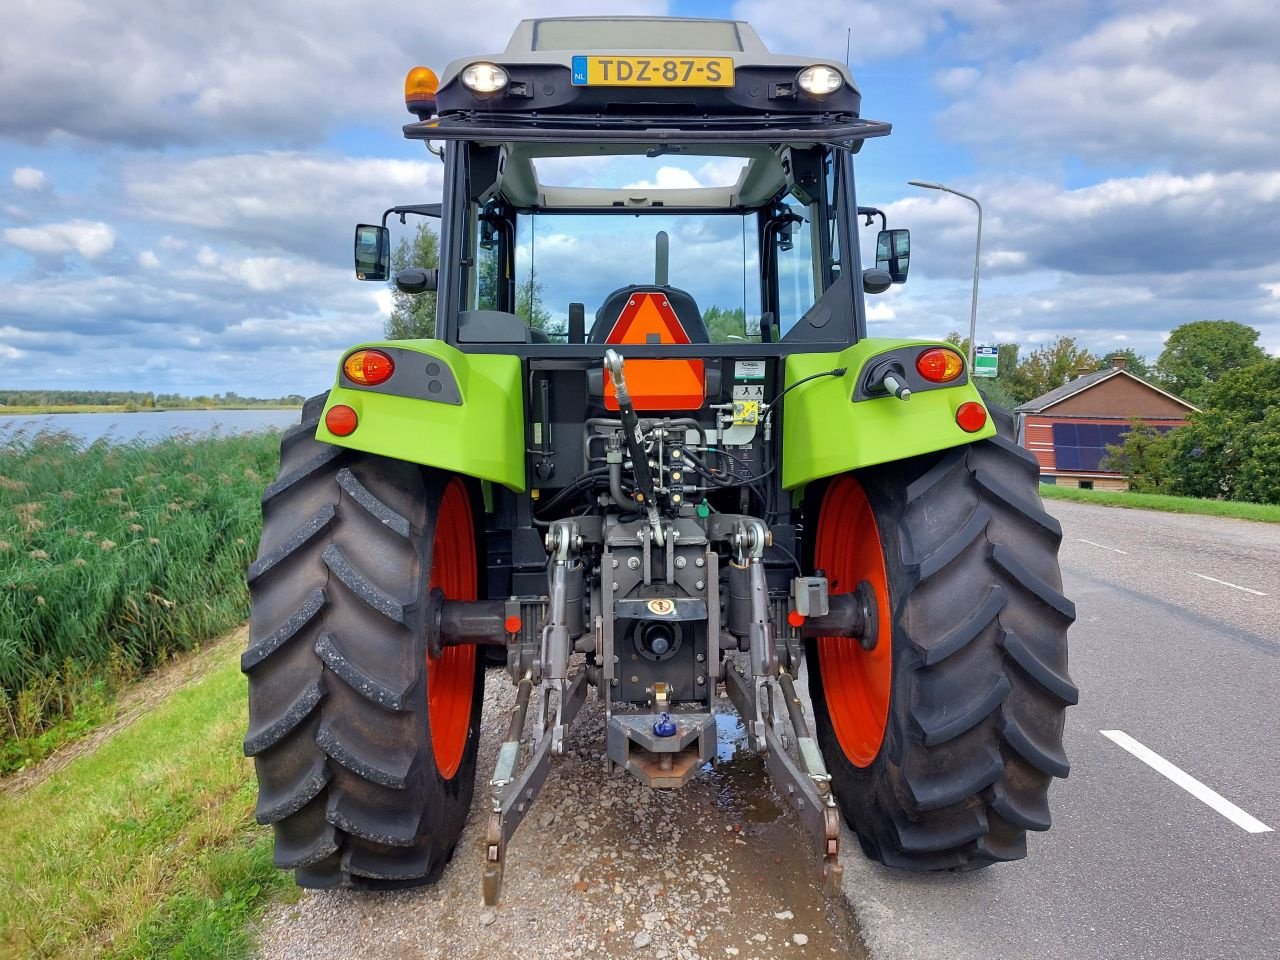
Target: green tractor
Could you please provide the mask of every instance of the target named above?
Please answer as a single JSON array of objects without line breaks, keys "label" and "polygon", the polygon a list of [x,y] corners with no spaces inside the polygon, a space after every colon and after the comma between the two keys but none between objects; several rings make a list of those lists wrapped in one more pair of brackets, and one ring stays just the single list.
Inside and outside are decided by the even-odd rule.
[{"label": "green tractor", "polygon": [[[960,353],[944,342],[869,337],[865,299],[907,279],[908,231],[882,230],[875,267],[860,263],[857,207],[853,161],[865,139],[886,135],[890,125],[860,117],[860,94],[843,64],[770,54],[747,23],[716,20],[603,17],[522,21],[504,52],[408,73],[406,137],[422,140],[443,165],[443,203],[395,207],[355,233],[356,276],[437,295],[435,338],[361,344],[343,355],[333,389],[310,400],[282,443],[280,477],[264,491],[262,545],[248,575],[252,597],[247,752],[257,762],[259,822],[275,827],[275,862],[304,886],[377,888],[434,882],[452,856],[473,800],[487,658],[501,656],[518,693],[489,787],[485,898],[496,903],[510,842],[565,743],[590,688],[604,705],[607,760],[654,788],[679,789],[715,756],[715,704],[723,689],[812,840],[826,889],[838,887],[840,819],[848,821],[869,858],[913,870],[968,870],[1026,856],[1026,831],[1049,828],[1048,785],[1069,771],[1062,745],[1065,709],[1078,698],[1067,671],[1066,634],[1075,610],[1060,588],[1059,525],[1041,507],[1036,460],[1013,442],[1008,415],[985,407]],[[438,217],[441,267],[390,272],[388,215]],[[795,685],[806,672],[812,718]]]}]

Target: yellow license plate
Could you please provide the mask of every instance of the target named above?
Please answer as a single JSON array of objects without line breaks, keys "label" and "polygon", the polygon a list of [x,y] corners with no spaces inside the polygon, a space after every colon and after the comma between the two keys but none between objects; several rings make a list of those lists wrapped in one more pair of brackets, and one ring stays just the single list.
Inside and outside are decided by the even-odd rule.
[{"label": "yellow license plate", "polygon": [[583,86],[639,87],[732,87],[734,83],[734,63],[732,57],[667,57],[599,56],[572,57],[572,84]]}]

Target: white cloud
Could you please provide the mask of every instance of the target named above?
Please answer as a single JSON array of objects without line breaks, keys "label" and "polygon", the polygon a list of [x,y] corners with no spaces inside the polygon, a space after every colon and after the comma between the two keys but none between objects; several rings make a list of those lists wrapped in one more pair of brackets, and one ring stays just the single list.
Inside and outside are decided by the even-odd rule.
[{"label": "white cloud", "polygon": [[1106,19],[1073,43],[1053,42],[1063,33],[1050,33],[1038,54],[1011,63],[1002,59],[985,65],[979,83],[941,115],[942,129],[957,140],[998,146],[1003,152],[1016,145],[1029,162],[1039,163],[1067,152],[1100,164],[1134,162],[1149,165],[1158,158],[1176,169],[1259,167],[1274,165],[1280,145],[1280,63],[1273,53],[1280,48],[1280,18],[1270,6],[1247,0],[1221,0],[1213,5],[1182,0],[1159,7],[1128,12]]},{"label": "white cloud", "polygon": [[107,223],[76,219],[68,222],[51,224],[38,227],[17,227],[4,229],[3,238],[10,244],[31,253],[41,255],[62,255],[75,252],[88,259],[92,260],[110,251],[115,243],[115,232]]},{"label": "white cloud", "polygon": [[652,180],[643,180],[626,184],[622,189],[680,189],[697,188],[705,186],[692,171],[674,166],[661,166]]},{"label": "white cloud", "polygon": [[953,30],[950,42],[963,56],[982,59],[1048,36],[1070,36],[1085,19],[1091,7],[1090,0],[899,0],[889,3],[866,0],[838,3],[827,0],[791,0],[785,4],[767,0],[738,0],[733,5],[733,17],[749,21],[773,52],[816,56],[844,61],[847,42],[853,66],[916,52]]},{"label": "white cloud", "polygon": [[[453,15],[438,5],[417,16],[386,16],[344,0],[282,0],[254,6],[250,16],[241,5],[177,0],[164,4],[163,15],[139,16],[137,5],[127,0],[58,0],[27,3],[10,1],[0,7],[0,129],[13,138],[41,142],[58,135],[139,146],[232,142],[249,137],[277,147],[318,142],[336,123],[348,120],[388,128],[407,119],[400,94],[405,70],[419,62],[441,69],[450,59],[505,48],[507,32],[525,17],[598,13],[596,0],[487,0],[482,15]],[[664,0],[631,0],[627,13],[665,12]]]},{"label": "white cloud", "polygon": [[852,28],[851,56],[854,62],[885,58],[917,49],[946,25],[941,11],[950,4],[933,0],[908,0],[891,5],[858,0],[848,3],[832,3],[821,0],[795,0],[782,4],[767,0],[739,0],[733,4],[733,17],[750,22],[773,52],[811,55],[843,60],[846,44],[846,30]]},{"label": "white cloud", "polygon": [[356,222],[376,222],[383,210],[397,203],[427,202],[439,198],[443,166],[433,157],[417,160],[339,157],[286,152],[239,153],[184,161],[149,159],[128,164],[123,171],[124,188],[134,214],[156,221],[194,229],[211,237],[232,241],[263,252],[283,252],[306,256],[328,264],[349,263],[352,231]]},{"label": "white cloud", "polygon": [[940,71],[934,78],[934,84],[940,91],[949,96],[956,97],[965,94],[973,88],[981,78],[981,72],[974,67],[955,67]]},{"label": "white cloud", "polygon": [[47,181],[44,171],[31,167],[17,167],[12,174],[12,182],[18,189],[29,191],[39,191],[45,188]]},{"label": "white cloud", "polygon": [[309,289],[318,282],[328,281],[331,285],[348,280],[347,271],[334,269],[327,270],[312,263],[277,257],[249,257],[239,261],[221,264],[224,271],[256,293],[269,293]]},{"label": "white cloud", "polygon": [[[1087,276],[1136,274],[1197,275],[1205,269],[1243,270],[1264,268],[1280,259],[1280,170],[1179,175],[1165,173],[1113,178],[1071,190],[1045,180],[1020,179],[952,185],[979,198],[984,207],[983,269],[1006,275],[1049,269]],[[976,220],[974,206],[960,198],[933,192],[910,196],[885,206],[891,224],[913,228],[913,270],[932,275],[967,275],[972,268]],[[863,230],[864,256],[873,252],[874,230]]]},{"label": "white cloud", "polygon": [[897,317],[897,313],[891,305],[885,302],[876,300],[868,299],[866,310],[866,317],[869,322],[887,322],[894,321]]},{"label": "white cloud", "polygon": [[140,265],[145,268],[150,270],[159,268],[161,264],[159,257],[151,250],[144,250],[139,255],[138,260]]}]

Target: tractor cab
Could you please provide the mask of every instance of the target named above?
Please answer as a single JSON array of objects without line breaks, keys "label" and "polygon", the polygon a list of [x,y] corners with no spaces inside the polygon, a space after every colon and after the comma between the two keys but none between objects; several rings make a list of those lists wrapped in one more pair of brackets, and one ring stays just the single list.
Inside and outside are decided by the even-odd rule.
[{"label": "tractor cab", "polygon": [[[722,21],[616,17],[525,21],[503,53],[451,63],[439,80],[427,68],[414,68],[406,82],[406,104],[420,119],[405,127],[406,136],[439,145],[446,172],[441,262],[457,265],[439,276],[439,337],[462,348],[495,343],[545,344],[573,348],[609,340],[602,318],[617,319],[629,287],[673,288],[669,298],[688,321],[687,338],[659,338],[646,346],[746,345],[855,342],[867,335],[861,292],[886,289],[881,270],[860,270],[851,158],[865,138],[888,134],[889,124],[859,118],[860,94],[842,64],[770,55],[748,24]],[[389,239],[368,226],[358,233],[357,272],[365,279],[386,279],[386,270],[368,270],[370,249],[389,250]],[[513,314],[528,329],[475,316],[476,312]],[[598,356],[600,351],[570,350],[559,355]],[[910,241],[898,230],[899,248]],[[579,314],[593,321],[578,327]]]}]

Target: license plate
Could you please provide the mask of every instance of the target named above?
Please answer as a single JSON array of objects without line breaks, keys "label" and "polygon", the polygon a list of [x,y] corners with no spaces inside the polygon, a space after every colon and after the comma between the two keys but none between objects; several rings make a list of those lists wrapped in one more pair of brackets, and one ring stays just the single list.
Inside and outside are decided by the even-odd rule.
[{"label": "license plate", "polygon": [[637,87],[732,87],[734,83],[734,65],[732,57],[647,57],[625,56],[573,56],[572,61],[572,84],[583,86]]}]

